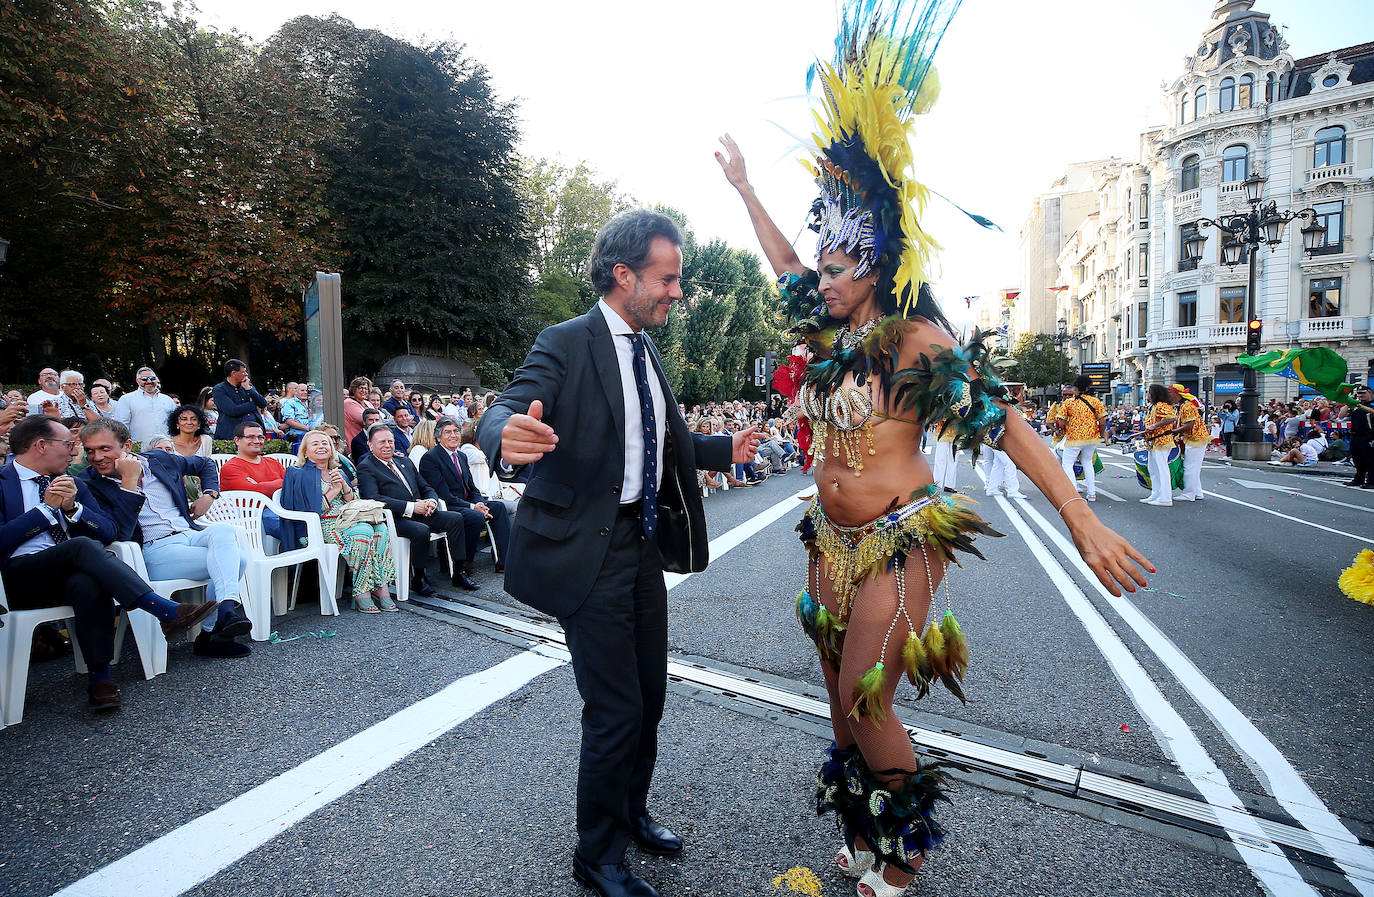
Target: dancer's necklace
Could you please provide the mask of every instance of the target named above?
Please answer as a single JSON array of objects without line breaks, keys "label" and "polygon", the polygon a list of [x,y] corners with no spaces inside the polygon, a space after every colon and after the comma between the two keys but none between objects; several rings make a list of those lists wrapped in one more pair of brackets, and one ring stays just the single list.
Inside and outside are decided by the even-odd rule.
[{"label": "dancer's necklace", "polygon": [[833,347],[838,350],[852,351],[858,348],[866,336],[873,331],[883,317],[879,314],[853,330],[841,329],[837,333]]}]

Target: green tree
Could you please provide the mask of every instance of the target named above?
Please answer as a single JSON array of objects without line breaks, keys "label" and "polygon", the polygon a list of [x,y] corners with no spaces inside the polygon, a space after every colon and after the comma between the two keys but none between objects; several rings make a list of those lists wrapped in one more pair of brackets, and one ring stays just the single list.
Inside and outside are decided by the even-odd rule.
[{"label": "green tree", "polygon": [[1010,356],[1016,363],[1006,373],[1005,379],[1023,382],[1033,388],[1059,385],[1060,381],[1061,363],[1064,383],[1070,382],[1077,376],[1078,370],[1070,361],[1068,354],[1059,350],[1050,336],[1038,334],[1022,334],[1016,341]]}]

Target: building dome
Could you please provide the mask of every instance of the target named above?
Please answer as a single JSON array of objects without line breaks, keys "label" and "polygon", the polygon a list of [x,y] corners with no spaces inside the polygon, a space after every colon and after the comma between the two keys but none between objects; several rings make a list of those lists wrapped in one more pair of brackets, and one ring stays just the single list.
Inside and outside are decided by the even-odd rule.
[{"label": "building dome", "polygon": [[400,379],[408,388],[429,391],[448,392],[470,388],[475,392],[484,390],[478,377],[469,364],[450,358],[417,354],[404,354],[389,359],[377,373],[374,381],[384,389],[393,380]]}]

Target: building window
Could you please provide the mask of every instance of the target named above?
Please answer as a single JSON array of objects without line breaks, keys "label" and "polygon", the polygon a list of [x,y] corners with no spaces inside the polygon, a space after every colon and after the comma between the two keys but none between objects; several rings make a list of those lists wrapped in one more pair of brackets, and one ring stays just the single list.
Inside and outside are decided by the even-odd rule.
[{"label": "building window", "polygon": [[1180,97],[1179,120],[1179,125],[1188,123],[1188,113],[1190,104],[1188,95],[1185,93]]},{"label": "building window", "polygon": [[1236,82],[1234,78],[1226,77],[1221,82],[1219,90],[1218,103],[1218,112],[1227,112],[1232,111],[1235,107]]},{"label": "building window", "polygon": [[1146,286],[1149,273],[1149,259],[1148,250],[1149,246],[1148,242],[1139,244],[1139,286]]},{"label": "building window", "polygon": [[1138,347],[1144,347],[1146,342],[1148,330],[1148,302],[1141,302],[1137,303],[1137,324],[1135,332]]},{"label": "building window", "polygon": [[1178,327],[1192,327],[1197,325],[1197,291],[1179,292],[1178,299]]},{"label": "building window", "polygon": [[1250,108],[1253,104],[1253,90],[1255,81],[1254,76],[1250,74],[1246,74],[1241,78],[1238,99],[1238,104],[1240,108]]},{"label": "building window", "polygon": [[1222,182],[1236,182],[1245,180],[1248,176],[1248,148],[1243,145],[1232,145],[1223,152],[1222,161]]},{"label": "building window", "polygon": [[1308,317],[1314,318],[1325,317],[1336,317],[1341,315],[1341,278],[1312,279],[1309,289],[1309,304]]},{"label": "building window", "polygon": [[1194,119],[1200,118],[1207,113],[1207,92],[1205,86],[1199,86],[1194,94],[1193,115]]},{"label": "building window", "polygon": [[1344,164],[1346,157],[1345,129],[1337,125],[1320,129],[1316,132],[1315,139],[1313,163],[1314,168]]},{"label": "building window", "polygon": [[1124,275],[1127,280],[1131,277],[1132,259],[1132,250],[1127,249],[1125,254],[1124,263]]},{"label": "building window", "polygon": [[1246,287],[1223,287],[1220,291],[1220,301],[1218,319],[1218,323],[1239,323],[1245,320]]},{"label": "building window", "polygon": [[1340,76],[1335,74],[1329,74],[1323,78],[1323,87],[1332,88],[1336,86],[1340,83]]},{"label": "building window", "polygon": [[1271,72],[1266,76],[1265,95],[1265,102],[1268,103],[1279,101],[1278,79],[1276,73]]},{"label": "building window", "polygon": [[1141,184],[1139,191],[1139,226],[1143,228],[1148,227],[1149,217],[1149,184]]},{"label": "building window", "polygon": [[1200,160],[1198,155],[1189,155],[1183,159],[1181,166],[1181,173],[1180,192],[1187,192],[1198,189]]},{"label": "building window", "polygon": [[1190,223],[1179,227],[1179,239],[1177,248],[1179,261],[1177,270],[1181,272],[1195,270],[1198,266],[1198,260],[1191,260],[1187,257],[1186,248],[1187,241],[1195,237],[1198,233],[1198,225]]},{"label": "building window", "polygon": [[1313,208],[1316,213],[1316,222],[1326,229],[1322,236],[1322,242],[1313,254],[1326,254],[1340,252],[1343,247],[1343,201],[1337,201],[1324,203],[1316,204]]}]

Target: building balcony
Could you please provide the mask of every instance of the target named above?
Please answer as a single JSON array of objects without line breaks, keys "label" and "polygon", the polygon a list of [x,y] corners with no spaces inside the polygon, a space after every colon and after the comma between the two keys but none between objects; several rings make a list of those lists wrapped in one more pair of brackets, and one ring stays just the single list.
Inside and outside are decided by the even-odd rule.
[{"label": "building balcony", "polygon": [[1299,337],[1300,342],[1308,340],[1326,340],[1350,338],[1354,336],[1353,318],[1349,316],[1306,318],[1302,319]]},{"label": "building balcony", "polygon": [[1354,163],[1346,163],[1339,165],[1324,166],[1306,171],[1306,184],[1315,184],[1331,180],[1340,180],[1353,179]]},{"label": "building balcony", "polygon": [[1147,338],[1147,348],[1152,351],[1208,346],[1214,347],[1244,344],[1246,337],[1244,321],[1235,323],[1209,324],[1152,331]]}]

